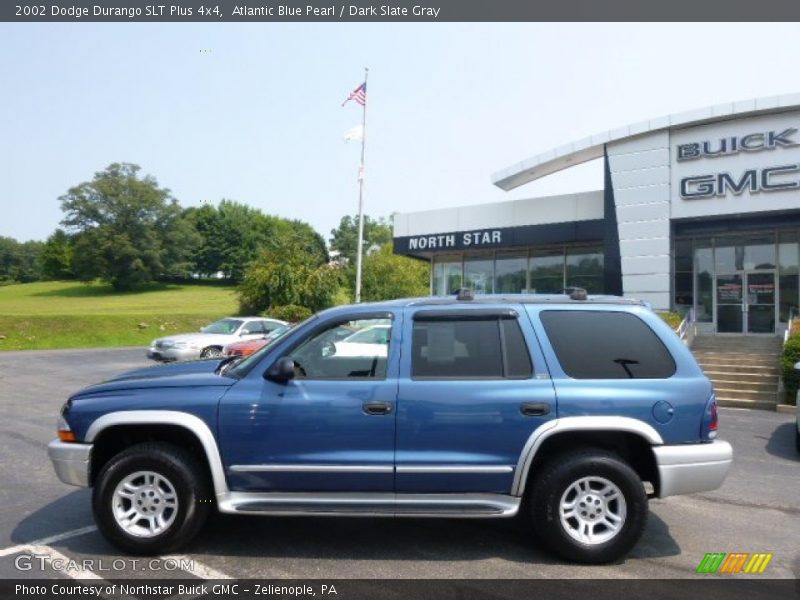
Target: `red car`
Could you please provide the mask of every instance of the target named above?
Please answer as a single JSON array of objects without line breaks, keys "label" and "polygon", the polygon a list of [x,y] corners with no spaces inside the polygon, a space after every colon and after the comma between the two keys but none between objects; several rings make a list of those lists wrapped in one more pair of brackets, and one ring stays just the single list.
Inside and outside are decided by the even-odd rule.
[{"label": "red car", "polygon": [[240,341],[229,344],[223,347],[223,357],[240,356],[244,357],[248,356],[282,336],[291,327],[284,325],[275,329],[263,338]]}]

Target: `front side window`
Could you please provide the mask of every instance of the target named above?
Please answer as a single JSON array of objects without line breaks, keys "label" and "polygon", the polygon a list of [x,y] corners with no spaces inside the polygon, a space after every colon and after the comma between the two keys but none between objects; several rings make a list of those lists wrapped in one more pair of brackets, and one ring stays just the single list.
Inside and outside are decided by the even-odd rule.
[{"label": "front side window", "polygon": [[527,378],[531,376],[532,368],[525,340],[515,318],[499,318],[495,316],[477,319],[467,317],[463,319],[436,318],[415,320],[412,337],[412,378]]},{"label": "front side window", "polygon": [[566,374],[575,379],[660,379],[672,377],[676,370],[676,365],[670,353],[652,329],[635,314],[613,311],[547,311],[540,312],[540,317],[557,358]]},{"label": "front side window", "polygon": [[289,355],[295,363],[295,375],[297,379],[332,379],[363,378],[384,379],[386,375],[392,322],[388,317],[378,319],[341,321],[313,334],[297,346]]},{"label": "front side window", "polygon": [[242,334],[261,334],[266,333],[264,322],[258,321],[248,321],[242,329]]}]

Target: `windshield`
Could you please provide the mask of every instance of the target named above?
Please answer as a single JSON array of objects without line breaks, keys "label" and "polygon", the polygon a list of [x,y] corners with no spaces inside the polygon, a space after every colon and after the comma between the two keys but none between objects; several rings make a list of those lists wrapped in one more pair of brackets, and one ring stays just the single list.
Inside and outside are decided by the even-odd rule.
[{"label": "windshield", "polygon": [[229,368],[225,374],[230,377],[241,378],[247,375],[260,361],[262,357],[266,354],[276,341],[283,338],[291,332],[311,321],[317,317],[313,314],[310,318],[298,324],[291,326],[284,326],[285,328],[280,334],[273,338],[271,333],[268,343],[254,353],[240,361],[235,363]]},{"label": "windshield", "polygon": [[216,334],[232,334],[241,326],[242,321],[237,319],[227,318],[215,322],[201,329],[201,333]]}]

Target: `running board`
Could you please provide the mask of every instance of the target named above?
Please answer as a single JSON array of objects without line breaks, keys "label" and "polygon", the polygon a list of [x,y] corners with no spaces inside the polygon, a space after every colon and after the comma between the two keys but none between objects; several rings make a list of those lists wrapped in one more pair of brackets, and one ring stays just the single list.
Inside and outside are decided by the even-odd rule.
[{"label": "running board", "polygon": [[327,516],[439,517],[470,518],[494,518],[513,517],[519,510],[521,498],[499,494],[404,494],[382,493],[262,493],[230,492],[217,499],[221,513],[280,516],[301,515]]}]

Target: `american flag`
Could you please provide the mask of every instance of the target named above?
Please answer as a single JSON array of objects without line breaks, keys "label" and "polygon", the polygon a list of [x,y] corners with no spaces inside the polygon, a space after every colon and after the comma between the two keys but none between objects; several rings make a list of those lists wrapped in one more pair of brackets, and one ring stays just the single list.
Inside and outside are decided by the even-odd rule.
[{"label": "american flag", "polygon": [[366,82],[364,82],[351,92],[347,99],[342,103],[342,107],[351,100],[355,100],[360,106],[365,106],[366,102]]}]

